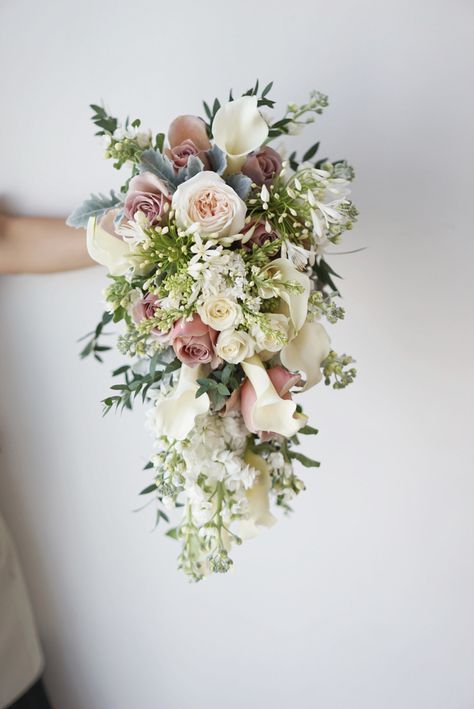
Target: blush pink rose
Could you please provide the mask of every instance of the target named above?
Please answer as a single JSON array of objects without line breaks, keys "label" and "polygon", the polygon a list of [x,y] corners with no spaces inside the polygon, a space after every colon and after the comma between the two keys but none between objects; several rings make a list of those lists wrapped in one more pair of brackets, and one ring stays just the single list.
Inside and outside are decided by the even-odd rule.
[{"label": "blush pink rose", "polygon": [[[256,402],[256,395],[254,387],[248,379],[245,379],[240,389],[240,406],[243,419],[246,426],[250,432],[258,433],[262,440],[267,440],[276,434],[272,432],[254,431],[252,423],[252,414],[253,408]],[[300,374],[294,374],[290,372],[282,366],[275,366],[266,371],[273,385],[279,396],[283,399],[291,400],[291,396],[290,391],[292,387],[298,385],[301,380]]]},{"label": "blush pink rose", "polygon": [[187,320],[183,318],[175,323],[171,331],[170,340],[176,355],[180,361],[189,366],[194,367],[200,364],[206,364],[210,363],[212,367],[216,367],[220,363],[220,359],[215,353],[215,344],[219,333],[207,325],[203,323],[199,315],[194,314],[191,320]]},{"label": "blush pink rose", "polygon": [[[152,293],[149,293],[142,298],[137,300],[134,304],[131,311],[132,318],[137,324],[146,319],[151,319],[155,317],[156,311],[159,307],[158,299],[156,295]],[[170,339],[170,332],[164,332],[157,328],[153,328],[150,333],[157,339],[165,345]]]},{"label": "blush pink rose", "polygon": [[158,306],[158,299],[156,295],[152,293],[148,293],[146,296],[138,300],[134,305],[132,311],[132,317],[135,323],[138,323],[145,319],[150,319],[155,317],[155,313]]},{"label": "blush pink rose", "polygon": [[169,148],[167,151],[168,156],[171,160],[176,170],[186,166],[190,157],[194,154],[203,162],[205,170],[210,169],[210,162],[205,152],[211,148],[211,144],[207,135],[207,129],[204,122],[201,118],[194,116],[186,115],[177,117],[171,124],[169,128],[168,135]]},{"label": "blush pink rose", "polygon": [[279,238],[277,232],[272,229],[270,232],[266,232],[265,223],[252,221],[248,224],[245,227],[242,231],[243,235],[252,230],[252,234],[249,240],[244,244],[244,248],[250,252],[253,248],[253,243],[259,247],[269,241],[273,241]]},{"label": "blush pink rose", "polygon": [[154,225],[164,220],[171,201],[171,195],[165,183],[155,175],[149,172],[145,172],[130,179],[129,187],[124,204],[124,214],[127,219],[132,220],[138,210],[143,212],[149,221],[150,225]]},{"label": "blush pink rose", "polygon": [[256,151],[250,153],[241,169],[242,173],[249,177],[256,185],[261,186],[264,184],[268,186],[273,182],[276,176],[280,172],[282,165],[282,160],[279,154],[271,147],[266,146]]}]

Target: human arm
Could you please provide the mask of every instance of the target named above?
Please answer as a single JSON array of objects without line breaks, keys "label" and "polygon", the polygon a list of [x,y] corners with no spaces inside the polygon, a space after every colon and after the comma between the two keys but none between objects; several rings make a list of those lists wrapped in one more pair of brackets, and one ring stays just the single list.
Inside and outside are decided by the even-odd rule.
[{"label": "human arm", "polygon": [[41,217],[24,217],[0,215],[0,273],[5,274],[34,273],[48,273],[78,269],[90,266],[94,264],[87,252],[85,235],[83,230],[76,230],[67,226],[63,220],[57,218]]}]

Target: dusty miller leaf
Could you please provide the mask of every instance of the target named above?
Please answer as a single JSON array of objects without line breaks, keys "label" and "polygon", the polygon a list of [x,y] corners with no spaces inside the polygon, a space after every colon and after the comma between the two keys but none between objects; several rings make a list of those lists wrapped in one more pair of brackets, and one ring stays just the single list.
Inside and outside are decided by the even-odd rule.
[{"label": "dusty miller leaf", "polygon": [[110,195],[97,194],[93,194],[71,213],[66,221],[67,225],[76,228],[85,228],[90,217],[97,217],[102,216],[110,209],[122,203],[121,197],[111,190]]},{"label": "dusty miller leaf", "polygon": [[171,160],[165,155],[152,149],[148,149],[142,153],[140,161],[140,172],[151,172],[163,180],[166,181],[173,191],[184,181],[186,170],[182,169],[176,174]]},{"label": "dusty miller leaf", "polygon": [[251,187],[252,182],[250,178],[240,173],[235,174],[229,175],[226,179],[227,184],[235,191],[242,200],[244,200],[248,197]]},{"label": "dusty miller leaf", "polygon": [[207,156],[210,162],[211,168],[215,172],[221,176],[225,170],[227,165],[227,161],[226,154],[216,145],[215,145],[207,152]]}]

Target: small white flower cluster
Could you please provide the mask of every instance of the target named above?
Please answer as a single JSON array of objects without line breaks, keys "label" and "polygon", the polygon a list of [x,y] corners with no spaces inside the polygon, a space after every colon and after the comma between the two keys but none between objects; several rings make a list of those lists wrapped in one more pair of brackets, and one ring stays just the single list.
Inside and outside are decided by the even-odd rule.
[{"label": "small white flower cluster", "polygon": [[[248,506],[246,492],[252,487],[258,474],[257,470],[245,462],[244,455],[247,443],[248,433],[240,415],[218,416],[206,414],[196,417],[194,428],[184,441],[171,441],[165,437],[157,438],[155,445],[157,451],[151,460],[159,473],[158,490],[164,493],[163,502],[168,509],[174,507],[177,498],[183,492],[194,524],[199,528],[205,525],[215,526],[230,525],[235,519],[245,519]],[[215,494],[219,484],[221,495]]]},{"label": "small white flower cluster", "polygon": [[184,491],[189,501],[196,524],[201,526],[211,521],[217,512],[216,486],[218,482],[222,482],[226,494],[218,514],[227,526],[232,520],[243,515],[247,506],[245,491],[253,485],[257,471],[243,461],[248,433],[240,416],[219,416],[205,415],[197,417],[195,426],[187,440],[177,444],[176,448],[182,457],[186,467],[183,484]]},{"label": "small white flower cluster", "polygon": [[194,427],[184,441],[172,440],[164,436],[157,438],[155,444],[156,452],[151,458],[156,474],[155,481],[157,492],[165,508],[172,510],[181,499],[184,504],[184,516],[177,528],[177,535],[183,542],[183,554],[187,557],[180,560],[185,573],[198,578],[209,571],[209,561],[219,555],[227,554],[233,541],[240,543],[241,539],[229,528],[237,523],[252,522],[252,509],[247,495],[260,475],[259,471],[245,461],[245,453],[248,442],[248,432],[240,415],[217,416],[204,414],[196,418]]},{"label": "small white flower cluster", "polygon": [[219,295],[235,301],[239,299],[245,301],[248,297],[248,282],[245,263],[241,256],[231,250],[225,249],[213,239],[203,240],[197,233],[193,235],[194,245],[190,248],[194,255],[191,259],[188,268],[188,272],[200,287],[199,304],[204,304],[209,297]]},{"label": "small white flower cluster", "polygon": [[302,163],[287,187],[287,194],[293,199],[300,199],[309,215],[305,226],[311,231],[313,244],[310,252],[285,242],[289,257],[296,263],[303,263],[305,256],[314,261],[314,255],[322,256],[331,244],[337,243],[341,233],[352,226],[351,220],[356,214],[348,198],[350,194],[350,174],[346,175],[343,170],[336,171],[332,165],[327,169],[318,169],[308,164]]},{"label": "small white flower cluster", "polygon": [[289,462],[287,462],[281,452],[272,452],[266,458],[273,481],[273,486],[271,492],[272,496],[279,505],[285,507],[291,502],[300,491],[305,489],[304,482],[295,475],[293,465]]},{"label": "small white flower cluster", "polygon": [[126,140],[135,142],[142,150],[150,146],[152,139],[151,131],[147,130],[148,131],[141,130],[137,127],[130,126],[120,126],[115,130],[113,134],[106,134],[104,137],[104,147],[109,148],[114,141],[120,143]]}]

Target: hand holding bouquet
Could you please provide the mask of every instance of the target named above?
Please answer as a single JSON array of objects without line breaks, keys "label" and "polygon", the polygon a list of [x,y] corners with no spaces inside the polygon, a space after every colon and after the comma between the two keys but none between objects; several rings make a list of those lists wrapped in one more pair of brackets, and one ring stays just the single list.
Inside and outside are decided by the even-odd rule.
[{"label": "hand holding bouquet", "polygon": [[354,379],[351,357],[336,355],[321,320],[336,323],[345,313],[336,303],[335,274],[324,255],[355,222],[357,213],[348,196],[354,170],[344,161],[314,160],[319,144],[313,145],[298,162],[295,152],[286,159],[270,144],[275,138],[296,133],[327,106],[327,97],[314,92],[305,106],[289,105],[283,117],[273,122],[261,114],[260,109],[273,109],[269,83],[260,94],[258,84],[238,99],[230,94],[228,103],[204,103],[205,117],[181,116],[173,121],[166,136],[142,131],[139,119],[122,126],[100,106],[93,106],[95,123],[106,142],[106,157],[131,173],[118,194],[92,196],[68,218],[71,226],[86,226],[89,254],[108,269],[107,310],[81,353],[101,359],[101,334],[108,321],[123,322],[125,330],[118,340],[118,349],[132,360],[113,373],[124,380],[112,386],[112,393],[104,401],[105,409],[130,407],[138,397],[151,403],[146,420],[156,447],[148,465],[154,481],[142,493],[157,497],[157,521],[174,519],[167,534],[181,541],[179,565],[191,579],[198,580],[211,572],[226,572],[231,565],[230,548],[275,522],[269,502],[284,509],[305,486],[294,470],[295,461],[306,467],[319,465],[295,449],[301,435],[317,433],[292,397],[322,381],[341,389]]}]

